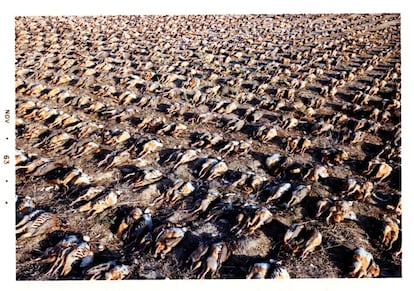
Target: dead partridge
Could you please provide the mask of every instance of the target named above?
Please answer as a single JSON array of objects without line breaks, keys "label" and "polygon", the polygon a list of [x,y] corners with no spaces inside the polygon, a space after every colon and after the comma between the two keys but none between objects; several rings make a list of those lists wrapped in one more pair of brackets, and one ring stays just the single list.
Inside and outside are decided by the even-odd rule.
[{"label": "dead partridge", "polygon": [[200,154],[200,149],[196,149],[196,150],[189,149],[184,152],[179,154],[176,160],[176,162],[174,166],[173,167],[174,170],[178,168],[180,166],[195,160],[196,159],[197,159],[199,152]]},{"label": "dead partridge", "polygon": [[19,150],[16,149],[15,154],[15,166],[18,166],[25,163],[30,161],[30,159],[23,151]]},{"label": "dead partridge", "polygon": [[314,251],[322,242],[322,236],[320,232],[317,229],[313,229],[310,236],[305,243],[304,249],[301,256],[301,259],[305,258],[309,253]]},{"label": "dead partridge", "polygon": [[207,253],[209,251],[210,245],[203,243],[201,243],[190,255],[186,262],[190,264],[190,271],[193,272],[199,268],[203,264],[202,259]]},{"label": "dead partridge", "polygon": [[259,140],[263,142],[264,143],[270,142],[272,140],[277,136],[278,131],[277,127],[273,126],[273,127],[266,128],[263,132],[259,137]]},{"label": "dead partridge", "polygon": [[145,242],[146,236],[149,236],[153,228],[153,223],[151,215],[151,211],[147,208],[138,219],[139,214],[139,210],[136,208],[131,211],[129,221],[126,222],[126,229],[122,233],[120,238],[124,243],[126,248],[128,249],[131,247],[133,251],[137,247],[145,246]]},{"label": "dead partridge", "polygon": [[356,248],[354,252],[352,259],[352,271],[348,275],[355,278],[372,277],[378,277],[380,273],[380,268],[375,262],[373,257],[371,253],[367,252],[364,248]]},{"label": "dead partridge", "polygon": [[195,186],[193,185],[191,181],[187,181],[189,182],[184,183],[179,187],[178,188],[173,190],[173,191],[168,190],[167,197],[167,202],[169,199],[169,202],[174,203],[180,199],[181,199],[188,196],[195,190]]},{"label": "dead partridge", "polygon": [[266,203],[279,199],[281,197],[291,189],[292,187],[291,183],[280,183],[280,184],[273,186],[268,187],[264,188],[271,194],[267,197]]},{"label": "dead partridge", "polygon": [[200,148],[210,148],[214,146],[223,140],[223,138],[221,134],[215,133],[201,133],[203,134],[196,135],[195,139],[191,141],[190,145],[193,147]]},{"label": "dead partridge", "polygon": [[137,158],[143,158],[153,153],[155,153],[162,149],[163,145],[162,143],[156,140],[151,140],[142,145],[142,150],[137,154]]},{"label": "dead partridge", "polygon": [[275,175],[279,173],[280,171],[281,166],[285,159],[286,158],[282,157],[279,153],[274,153],[266,158],[265,162],[266,168],[272,175]]},{"label": "dead partridge", "polygon": [[78,197],[72,202],[71,202],[70,206],[72,206],[79,202],[84,201],[89,201],[91,200],[100,194],[105,190],[105,187],[101,185],[97,185],[99,186],[93,186],[88,188],[86,192],[82,195]]},{"label": "dead partridge", "polygon": [[237,132],[241,131],[246,124],[246,121],[242,119],[235,118],[233,119],[228,120],[223,129],[225,133]]},{"label": "dead partridge", "polygon": [[160,180],[164,177],[162,172],[156,169],[146,169],[141,172],[135,181],[132,185],[133,188],[143,187],[144,186],[149,185],[156,182]]},{"label": "dead partridge", "polygon": [[[364,201],[370,198],[372,195],[374,188],[374,184],[370,181],[366,181],[366,182],[359,184],[354,185],[352,188],[346,195],[351,197],[356,200],[360,200]],[[353,180],[352,177],[351,179],[347,179],[349,180]]]},{"label": "dead partridge", "polygon": [[72,157],[73,159],[82,158],[80,157],[84,158],[96,153],[100,151],[100,147],[97,143],[90,141],[92,142],[88,142],[77,148],[75,153],[74,153]]},{"label": "dead partridge", "polygon": [[247,231],[251,235],[255,230],[268,223],[272,221],[273,217],[273,215],[268,209],[264,207],[260,207],[260,208],[256,210],[252,219],[248,222],[248,226]]},{"label": "dead partridge", "polygon": [[270,278],[273,279],[290,279],[290,276],[285,266],[282,265],[282,262],[278,261],[275,261],[271,259],[270,261],[273,266],[273,270],[270,273]]},{"label": "dead partridge", "polygon": [[246,279],[265,279],[266,275],[270,268],[271,267],[269,263],[255,263],[254,265],[250,267],[249,273],[247,274]]},{"label": "dead partridge", "polygon": [[69,252],[65,258],[65,262],[63,266],[63,268],[60,274],[62,276],[66,276],[70,273],[75,262],[80,262],[80,267],[83,268],[87,266],[91,263],[92,263],[94,254],[91,250],[89,245],[87,242],[83,242],[77,246]]},{"label": "dead partridge", "polygon": [[[180,194],[180,189],[185,186],[185,181],[180,178],[173,180],[167,191],[165,191],[153,201],[151,205],[156,205],[165,201],[167,202],[171,202],[172,198],[178,196],[183,196],[178,194],[179,192]],[[191,186],[187,189],[192,191],[191,192],[187,194],[190,194],[194,189],[191,190]],[[191,182],[187,182],[190,183],[192,186]]]},{"label": "dead partridge", "polygon": [[108,262],[99,264],[88,269],[85,273],[85,278],[91,280],[93,280],[102,279],[104,274],[116,265],[116,262],[114,261],[110,261]]},{"label": "dead partridge", "polygon": [[188,212],[192,215],[193,215],[197,213],[204,213],[209,207],[212,202],[219,198],[220,198],[220,194],[217,190],[213,189],[212,189],[208,191],[208,192],[205,196],[200,202],[198,207],[194,207],[193,209]]},{"label": "dead partridge", "polygon": [[391,218],[391,217],[386,216],[384,217],[383,226],[383,237],[382,242],[387,249],[388,250],[392,249],[393,245],[397,240],[399,236],[400,229],[399,226],[400,220]]},{"label": "dead partridge", "polygon": [[334,202],[331,198],[323,198],[319,200],[316,205],[317,210],[315,216],[317,218],[321,217],[321,215],[325,213],[331,207]]},{"label": "dead partridge", "polygon": [[368,163],[368,167],[366,171],[365,172],[366,175],[371,177],[376,180],[380,183],[390,175],[393,169],[392,167],[385,162],[377,160],[373,160]]},{"label": "dead partridge", "polygon": [[93,203],[91,202],[86,203],[86,204],[79,207],[79,211],[81,212],[88,211],[89,218],[90,217],[92,217],[115,205],[117,202],[117,194],[113,192],[111,192],[103,198]]},{"label": "dead partridge", "polygon": [[130,161],[131,160],[131,156],[130,153],[126,151],[123,151],[118,153],[114,156],[112,160],[104,169],[104,171],[106,171],[120,165],[122,165]]},{"label": "dead partridge", "polygon": [[55,246],[52,251],[52,255],[42,261],[49,262],[53,262],[53,264],[49,270],[46,274],[49,277],[63,277],[68,275],[72,270],[75,265],[79,265],[80,268],[84,268],[91,264],[94,258],[94,254],[87,242],[79,240],[76,236],[72,235],[67,237]]},{"label": "dead partridge", "polygon": [[219,247],[220,247],[220,250],[218,262],[219,263],[217,271],[221,267],[222,263],[224,263],[229,258],[231,254],[233,249],[233,245],[231,243],[225,242],[217,242],[212,245],[212,248]]},{"label": "dead partridge", "polygon": [[200,274],[199,278],[201,279],[205,279],[207,274],[210,273],[210,277],[212,278],[216,276],[222,264],[222,263],[226,261],[230,255],[230,250],[229,252],[228,244],[225,242],[219,242],[211,245],[209,249],[209,254],[205,260],[204,269],[202,273]]},{"label": "dead partridge", "polygon": [[57,229],[62,224],[59,218],[55,213],[46,212],[42,210],[37,210],[22,218],[16,226],[16,235],[22,234],[18,238],[19,241],[28,238],[33,237],[47,233]]},{"label": "dead partridge", "polygon": [[180,136],[181,135],[186,132],[187,128],[187,126],[181,123],[177,123],[173,122],[169,124],[167,124],[162,128],[157,131],[157,134],[160,135],[170,135],[176,137]]},{"label": "dead partridge", "polygon": [[287,248],[294,254],[302,252],[301,259],[304,259],[309,253],[314,251],[322,242],[322,236],[320,232],[316,229],[308,229],[302,224],[297,223],[293,223],[286,232],[284,236],[284,243]]},{"label": "dead partridge", "polygon": [[105,273],[105,280],[121,280],[128,276],[130,272],[130,270],[129,266],[125,265],[121,264],[123,265],[117,265],[115,266],[110,270]]},{"label": "dead partridge", "polygon": [[265,207],[259,207],[256,205],[248,204],[243,206],[242,211],[238,214],[237,219],[237,223],[233,226],[231,230],[235,230],[238,229],[235,236],[239,236],[246,233],[248,234],[252,234],[259,228],[265,224],[270,223],[273,219],[273,214]]},{"label": "dead partridge", "polygon": [[61,255],[63,251],[64,250],[68,248],[72,247],[80,243],[81,242],[79,238],[77,236],[73,235],[66,235],[65,237],[54,246],[49,247],[45,250],[41,256],[33,260],[36,262],[41,263],[53,263],[61,259]]},{"label": "dead partridge", "polygon": [[103,279],[108,280],[121,280],[128,276],[130,272],[130,270],[129,266],[122,264],[118,264],[117,265],[115,261],[108,261],[110,262],[103,263],[95,266],[89,269],[85,272],[86,277],[90,280],[99,280]]},{"label": "dead partridge", "polygon": [[269,262],[262,262],[256,263],[250,267],[249,272],[246,277],[248,279],[263,279],[267,278],[276,279],[290,279],[290,276],[286,268],[282,265],[281,261],[276,261],[270,258]]},{"label": "dead partridge", "polygon": [[288,229],[287,230],[284,236],[283,241],[286,247],[287,247],[290,249],[292,249],[294,245],[296,239],[299,235],[304,229],[305,228],[304,224],[296,223],[292,223]]},{"label": "dead partridge", "polygon": [[210,169],[208,174],[207,175],[207,180],[211,181],[212,180],[224,174],[228,171],[228,167],[226,163],[223,161],[221,161],[215,165]]},{"label": "dead partridge", "polygon": [[135,207],[124,217],[118,226],[116,233],[116,236],[119,237],[123,234],[125,230],[131,227],[132,227],[132,225],[142,217],[143,212],[139,207]]},{"label": "dead partridge", "polygon": [[383,201],[387,201],[387,203],[386,208],[394,212],[399,216],[402,214],[402,206],[401,195],[397,194],[394,194],[390,196],[390,199],[384,199],[375,194],[373,194],[373,198],[374,197],[378,200]]},{"label": "dead partridge", "polygon": [[232,153],[236,153],[241,150],[238,149],[241,147],[241,141],[233,140],[229,140],[231,141],[226,141],[226,142],[219,150],[219,154],[226,156]]},{"label": "dead partridge", "polygon": [[286,141],[286,145],[285,149],[291,153],[299,153],[303,155],[305,151],[309,149],[312,145],[312,141],[302,136],[289,136]]},{"label": "dead partridge", "polygon": [[221,248],[220,246],[217,246],[210,248],[210,252],[208,257],[207,257],[205,266],[204,271],[199,277],[199,279],[205,279],[205,277],[210,271],[212,275],[213,274],[217,271],[218,267],[218,259]]},{"label": "dead partridge", "polygon": [[15,169],[16,171],[21,170],[25,170],[25,174],[28,174],[33,172],[38,168],[43,165],[48,163],[52,161],[51,160],[47,158],[37,158],[25,165],[20,166],[16,166]]},{"label": "dead partridge", "polygon": [[329,177],[329,172],[327,168],[321,165],[317,165],[311,169],[306,175],[305,173],[304,179],[308,179],[313,182],[315,182],[319,181],[319,178],[324,178],[322,179]]},{"label": "dead partridge", "polygon": [[328,224],[333,223],[338,223],[343,221],[344,220],[350,220],[357,221],[357,217],[355,213],[352,209],[353,201],[337,200],[338,201],[334,201],[332,205],[329,209],[329,213],[326,219],[326,223]]},{"label": "dead partridge", "polygon": [[219,159],[213,158],[207,158],[203,163],[201,166],[201,168],[198,173],[199,178],[201,178],[205,177],[213,166],[219,163]]},{"label": "dead partridge", "polygon": [[184,237],[185,233],[188,230],[185,228],[172,227],[174,228],[169,228],[164,230],[160,232],[156,238],[156,242],[154,256],[157,258],[159,254],[162,258],[164,258],[166,254],[170,252],[175,246],[179,244]]},{"label": "dead partridge", "polygon": [[16,214],[18,219],[16,220],[20,220],[24,215],[31,213],[34,210],[36,205],[35,204],[31,196],[24,196],[24,197],[16,195]]},{"label": "dead partridge", "polygon": [[113,136],[108,140],[104,143],[107,145],[113,145],[124,142],[131,138],[131,136],[128,131],[122,131],[117,134]]},{"label": "dead partridge", "polygon": [[247,193],[245,194],[258,193],[258,191],[262,190],[264,186],[268,181],[268,178],[260,175],[254,174],[251,175],[250,174],[245,184],[244,191]]},{"label": "dead partridge", "polygon": [[286,208],[289,208],[298,204],[310,193],[311,189],[311,185],[299,185],[292,191],[292,195],[290,199],[286,204]]}]

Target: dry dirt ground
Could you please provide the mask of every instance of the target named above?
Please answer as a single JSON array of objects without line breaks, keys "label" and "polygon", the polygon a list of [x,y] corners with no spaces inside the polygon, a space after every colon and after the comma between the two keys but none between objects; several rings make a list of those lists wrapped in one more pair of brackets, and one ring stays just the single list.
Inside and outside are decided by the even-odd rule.
[{"label": "dry dirt ground", "polygon": [[[38,210],[51,213],[54,218],[35,221],[35,214],[16,235],[16,279],[21,280],[89,279],[95,266],[112,261],[103,271],[94,273],[99,280],[114,274],[113,265],[124,265],[123,279],[200,278],[204,270],[207,278],[246,278],[253,263],[275,260],[285,267],[291,278],[341,278],[350,276],[353,249],[360,247],[370,252],[381,270],[378,277],[401,277],[401,220],[396,242],[389,249],[383,241],[384,217],[402,219],[398,203],[401,197],[400,122],[400,16],[396,14],[250,15],[68,17],[19,17],[15,18],[16,101],[16,224]],[[316,229],[322,236],[322,241],[306,257],[301,256],[307,237],[297,239],[298,249],[288,247],[283,238],[292,223],[302,224],[309,231]],[[356,217],[335,222],[326,220],[332,208],[317,217],[317,206],[327,198],[336,201],[352,201],[351,210]],[[188,257],[201,245],[211,246],[224,241],[229,253],[226,257],[221,249],[216,273],[206,270],[207,263],[215,260],[213,249],[199,259],[201,266],[192,271]],[[155,255],[162,241],[158,234],[173,227],[185,230],[182,239],[165,255]],[[211,167],[204,176],[199,173],[209,157],[224,162],[228,168],[214,176]],[[346,187],[350,177],[360,185],[372,181],[373,190],[350,192]],[[310,192],[296,203],[288,203],[296,187],[310,185]],[[291,188],[277,199],[267,199],[273,188],[283,182],[291,184]],[[190,149],[199,149],[195,158],[179,166],[177,154]],[[349,157],[336,161],[323,159],[324,151],[345,151]],[[80,250],[70,262],[68,253],[83,243],[93,260],[83,260]],[[251,218],[264,207],[272,217],[257,225]],[[383,180],[375,176],[379,167],[385,164],[392,167],[391,174]],[[117,196],[116,202],[99,209],[95,205],[110,194]],[[206,207],[192,213],[212,190],[216,195]],[[157,181],[147,181],[143,174],[157,169],[161,175]],[[329,174],[312,180],[312,171],[322,165]],[[130,213],[136,206],[144,212],[138,222],[131,221]],[[74,246],[63,245],[61,241],[73,234],[79,239]],[[281,155],[273,168],[266,165],[266,159],[273,154]],[[296,137],[300,148],[305,138],[311,144],[302,151],[292,149]],[[117,229],[124,218],[129,216],[125,232],[117,236]],[[144,144],[155,139],[163,145],[148,151]],[[188,191],[173,185],[178,178],[187,183]],[[375,161],[374,170],[367,174],[369,161]],[[93,189],[100,190],[88,197],[82,195]],[[136,185],[137,181],[145,181],[147,185]]]}]

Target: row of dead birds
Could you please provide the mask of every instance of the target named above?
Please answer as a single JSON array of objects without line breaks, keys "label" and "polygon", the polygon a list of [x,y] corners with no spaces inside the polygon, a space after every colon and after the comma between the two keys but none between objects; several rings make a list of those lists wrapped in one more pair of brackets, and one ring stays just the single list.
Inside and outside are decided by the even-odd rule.
[{"label": "row of dead birds", "polygon": [[[39,256],[32,260],[32,263],[47,264],[50,268],[46,274],[46,278],[63,278],[67,276],[75,269],[83,270],[84,278],[94,280],[98,279],[115,280],[125,279],[131,274],[134,268],[134,264],[121,264],[114,260],[92,266],[96,249],[90,243],[90,239],[87,235],[80,238],[76,235],[67,234],[54,245],[46,248],[42,251],[38,250]],[[151,215],[137,207],[131,209],[116,227],[116,235],[135,249],[145,244],[152,243],[152,256],[163,258],[184,239],[188,227],[174,227],[154,229]],[[238,242],[221,242],[211,243],[201,243],[191,252],[186,261],[191,274],[198,273],[197,278],[203,279],[217,277],[222,264],[228,260]],[[47,233],[59,226],[59,219],[56,215],[37,209],[30,197],[17,197],[16,204],[17,212],[21,217],[16,226],[18,235],[24,231],[19,239],[25,239]],[[283,246],[293,254],[300,253],[302,260],[322,244],[322,235],[317,229],[306,227],[304,223],[293,223],[286,231],[283,237]],[[353,277],[377,277],[380,273],[380,266],[376,264],[372,255],[363,248],[355,248],[348,276]],[[250,268],[246,278],[267,278],[286,279],[291,277],[281,261],[271,259],[267,262],[254,263]],[[266,222],[272,216],[266,209],[260,208],[255,211],[253,216],[237,218],[243,227],[253,231]],[[397,240],[399,229],[396,221],[386,217],[383,232],[383,242],[391,246]],[[151,232],[158,232],[154,240]],[[152,237],[148,242],[148,234]]]},{"label": "row of dead birds", "polygon": [[[87,200],[87,203],[79,207],[79,212],[87,211],[92,217],[117,204],[117,194],[111,191],[108,195],[103,195],[105,187],[100,185],[84,184],[77,183],[78,177],[72,173],[76,173],[80,177],[79,170],[64,170],[61,163],[50,162],[46,159],[36,159],[24,167],[17,163],[17,170],[26,170],[26,174],[32,174],[36,176],[46,176],[57,169],[60,174],[65,173],[61,179],[55,178],[56,184],[63,185],[67,188],[85,186],[71,205]],[[252,193],[254,197],[266,198],[266,203],[277,207],[290,208],[301,203],[311,192],[311,184],[305,185],[300,184],[294,187],[288,182],[269,182],[267,178],[251,172],[241,172],[234,179],[230,186],[231,189],[240,190],[247,196]],[[324,198],[317,202],[316,218],[326,215],[326,223],[338,223],[346,219],[357,220],[356,214],[351,209],[353,202],[334,198]],[[248,204],[243,205],[241,213],[246,212],[261,219],[248,217],[246,222],[246,215],[240,214],[232,228],[236,236],[245,233],[250,234],[273,218],[273,214],[266,208]],[[169,182],[163,193],[157,188],[158,197],[151,203],[157,207],[161,203],[173,204],[182,199],[194,194],[196,188],[191,181],[185,181],[181,179],[176,179]],[[122,182],[133,181],[131,185],[135,188],[148,186],[166,178],[160,170],[141,170],[132,166],[120,169],[122,176]],[[223,208],[220,194],[216,191],[209,191],[197,202],[199,206],[188,213],[188,217],[207,213],[206,217],[207,221],[213,218],[217,221],[224,212],[216,212],[213,208]],[[373,182],[359,183],[355,179],[350,178],[345,180],[341,192],[345,193],[344,197],[364,200],[371,199],[373,194]],[[198,167],[198,177],[210,181],[225,174],[228,170],[225,163],[215,158],[206,158]],[[163,163],[175,162],[174,168],[189,162],[194,161],[197,157],[198,152],[193,150],[174,151]],[[321,178],[329,177],[326,167],[320,166],[309,171],[306,177],[309,181],[314,182]],[[275,154],[266,158],[266,166],[270,167],[280,160],[280,155]],[[388,206],[401,216],[401,201],[400,199],[393,205]],[[17,152],[18,156],[27,159],[22,152]],[[374,167],[368,169],[368,173],[373,171]],[[378,171],[382,169],[380,164]],[[226,197],[232,197],[229,193]],[[286,202],[280,204],[281,200]],[[36,161],[41,160],[42,164]],[[102,197],[100,200],[95,197]]]},{"label": "row of dead birds", "polygon": [[[67,189],[71,186],[83,186],[104,180],[102,177],[122,174],[122,182],[131,181],[134,188],[142,187],[159,181],[168,175],[156,169],[150,168],[145,170],[131,164],[131,155],[126,151],[104,151],[95,155],[99,157],[98,167],[103,167],[105,172],[91,177],[77,168],[64,167],[65,161],[61,160],[54,161],[50,159],[27,154],[17,149],[16,154],[16,173],[29,174],[34,177],[48,176],[48,180]],[[269,193],[267,202],[278,199],[291,187],[290,183],[284,183],[290,186],[283,191],[274,186],[273,180],[269,182],[269,178],[250,171],[230,171],[226,163],[219,157],[200,157],[201,149],[179,149],[171,151],[162,162],[163,166],[171,166],[172,171],[183,165],[194,164],[194,174],[197,178],[209,181],[229,173],[228,177],[232,177],[233,187],[237,187],[247,194],[262,192]],[[287,157],[276,153],[266,157],[263,164],[265,168],[272,176],[290,180],[294,178],[299,179],[307,179],[313,182],[329,177],[328,168],[322,164],[312,165],[298,163]],[[344,183],[348,193],[348,198],[352,195],[358,200],[371,198],[374,186],[372,182],[361,183],[349,177]],[[379,159],[369,160],[365,174],[380,183],[390,175],[393,168]],[[321,151],[321,161],[327,165],[341,163],[348,158],[348,154],[342,150],[328,149]],[[158,140],[144,140],[140,146],[141,150],[138,154],[138,160],[144,156],[159,153],[163,146]],[[221,149],[227,152],[234,149],[226,147],[235,145],[230,143]],[[204,143],[203,139],[198,139],[198,143]],[[85,146],[91,145],[89,141]],[[88,150],[82,150],[83,154]],[[292,204],[288,201],[287,205]]]},{"label": "row of dead birds", "polygon": [[[299,127],[309,127],[309,132],[314,136],[322,135],[333,137],[332,141],[352,144],[360,144],[366,136],[365,129],[369,132],[376,133],[380,130],[384,130],[383,124],[390,121],[391,114],[400,109],[399,105],[387,105],[385,111],[371,106],[366,109],[367,103],[358,109],[354,106],[348,108],[346,103],[342,110],[358,116],[369,116],[369,118],[352,118],[343,113],[338,113],[330,117],[322,116],[315,120],[315,113],[302,117],[276,116],[276,122],[257,126],[254,122],[262,119],[263,114],[255,107],[248,107],[241,119],[234,117],[226,117],[239,107],[237,102],[221,101],[212,105],[213,111],[223,109],[225,114],[216,113],[194,114],[191,120],[203,123],[207,122],[213,124],[227,132],[237,132],[252,126],[256,128],[252,137],[263,142],[271,142],[276,136]],[[24,113],[26,118],[44,121],[50,127],[64,128],[80,137],[99,131],[99,125],[83,121],[78,117],[46,107],[32,101],[28,101],[18,105],[17,112]],[[126,110],[117,111],[113,109],[108,111],[108,117],[122,121],[129,120],[136,128],[161,135],[167,134],[174,136],[186,134],[187,128],[186,124],[176,122],[166,123],[164,118],[157,117],[137,118],[134,110],[130,111]],[[120,143],[131,136],[128,132],[117,131],[111,139],[106,144]],[[396,130],[393,145],[400,145],[400,134]],[[84,102],[86,109],[95,105],[91,99]],[[308,149],[312,141],[306,141],[307,146],[302,148],[301,153]],[[25,127],[24,120],[19,120],[19,127]],[[73,141],[73,137],[66,133],[65,138]],[[43,128],[46,129],[38,134],[46,133],[48,128]],[[253,124],[246,122],[250,118]],[[168,110],[176,105],[169,105]],[[398,152],[393,156],[398,158]],[[383,99],[384,103],[390,99]],[[393,98],[392,101],[400,102]],[[306,109],[314,109],[310,106]],[[335,130],[338,126],[341,130]]]},{"label": "row of dead birds", "polygon": [[[112,130],[97,130],[100,126],[96,126],[97,135],[103,142],[105,146],[126,145],[127,150],[119,151],[106,150],[93,141],[87,141],[83,143],[76,142],[76,136],[71,133],[57,130],[54,134],[48,126],[42,126],[32,132],[31,128],[27,128],[23,125],[17,128],[20,136],[37,139],[39,141],[32,145],[36,147],[43,147],[61,154],[68,154],[72,157],[86,157],[91,155],[100,156],[98,166],[104,166],[106,170],[122,165],[131,159],[130,149],[134,149],[137,159],[141,159],[147,156],[160,151],[164,145],[157,139],[133,138],[128,131]],[[231,153],[238,155],[246,154],[251,146],[252,141],[224,140],[221,134],[200,133],[190,134],[190,147],[207,148],[213,147],[220,154],[227,155]],[[398,161],[400,157],[398,152],[388,143],[368,164],[368,173],[380,182],[389,176],[393,168],[385,160],[392,159]],[[309,139],[299,136],[291,136],[286,139],[286,151],[293,153],[303,153],[311,147],[312,143]],[[190,162],[198,157],[200,150],[177,150],[168,158],[175,163],[173,170],[182,164]],[[253,134],[264,142],[277,136],[277,132],[273,127],[269,129],[262,127]],[[323,151],[321,160],[330,163],[326,159],[336,151],[346,160],[349,155],[344,151],[332,149]],[[138,126],[144,127],[152,123],[153,117],[142,119]],[[267,168],[271,174],[275,174],[274,168],[281,168],[268,164]],[[29,101],[21,104],[20,109],[25,108],[28,103],[30,109],[33,103]],[[84,137],[82,126],[76,128],[82,130],[77,137]],[[220,162],[218,168],[222,167],[226,172],[226,165]],[[274,155],[275,160],[273,163],[279,162],[280,156]],[[23,161],[28,162],[28,157],[18,156]],[[28,168],[35,166],[43,159],[39,159]],[[377,165],[382,169],[374,169]],[[87,130],[88,134],[95,133]]]},{"label": "row of dead birds", "polygon": [[[18,113],[29,113],[24,115],[25,119],[30,119],[36,116],[52,127],[56,124],[61,124],[66,120],[71,120],[69,124],[75,124],[71,127],[62,126],[63,132],[57,131],[53,134],[49,126],[42,126],[33,131],[25,126],[24,120],[17,119],[17,129],[21,135],[40,140],[34,147],[47,147],[51,152],[56,151],[62,154],[69,153],[74,156],[94,154],[100,151],[99,145],[90,141],[75,149],[71,148],[78,145],[75,139],[94,133],[108,146],[120,144],[130,144],[137,149],[138,158],[143,157],[159,149],[162,145],[158,140],[147,141],[135,140],[128,131],[113,130],[115,131],[101,130],[102,126],[94,125],[88,122],[89,126],[83,127],[79,119],[73,117],[68,114],[46,108],[34,109],[35,103],[31,101],[21,103],[18,107]],[[193,136],[193,139],[201,139],[191,143],[196,147],[210,147],[219,145],[218,150],[225,155],[230,153],[243,154],[247,152],[252,144],[251,140],[245,141],[223,141],[221,135],[206,133]],[[138,124],[138,128],[150,130],[157,129],[154,133],[159,134],[168,132],[174,134],[178,128],[181,132],[186,129],[185,125],[180,126],[175,123],[164,125],[162,119],[155,117],[149,117],[141,120]],[[312,140],[299,136],[291,136],[285,139],[286,151],[303,153],[312,147]],[[333,127],[339,125],[344,126],[348,116],[342,114],[332,116],[333,123],[321,121],[315,125],[319,128],[313,130],[317,135],[329,131],[333,132]],[[278,136],[279,131],[276,126],[268,126],[264,125],[255,130],[252,136],[263,142],[268,142]],[[394,150],[391,144],[387,144],[374,159],[386,164],[385,160],[391,159],[399,163],[400,158],[399,147]],[[365,126],[362,119],[344,131],[350,134],[350,144],[360,143],[364,137],[364,132],[356,130]],[[128,151],[114,151],[107,158],[118,156],[120,164],[131,156]],[[300,121],[295,118],[288,118],[283,123],[283,129],[289,129],[296,126]],[[225,124],[229,128],[233,125],[232,120],[226,120]],[[400,135],[396,135],[394,143],[400,143]],[[118,159],[112,164],[108,164],[107,168],[115,166]],[[352,123],[350,119],[348,124]],[[102,163],[106,162],[105,158]]]}]

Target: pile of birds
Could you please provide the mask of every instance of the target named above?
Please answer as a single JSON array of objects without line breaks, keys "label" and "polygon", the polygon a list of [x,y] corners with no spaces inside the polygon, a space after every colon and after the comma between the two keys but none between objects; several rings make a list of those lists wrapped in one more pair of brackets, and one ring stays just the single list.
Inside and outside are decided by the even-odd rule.
[{"label": "pile of birds", "polygon": [[401,116],[400,19],[398,14],[327,14],[293,15],[244,15],[16,17],[15,61],[16,119],[16,250],[17,280],[87,279],[91,280],[218,278],[401,277]]}]

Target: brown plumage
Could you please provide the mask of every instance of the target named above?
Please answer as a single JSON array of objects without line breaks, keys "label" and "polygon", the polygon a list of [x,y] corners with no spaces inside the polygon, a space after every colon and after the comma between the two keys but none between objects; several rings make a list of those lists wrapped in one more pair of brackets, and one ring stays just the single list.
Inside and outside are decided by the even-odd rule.
[{"label": "brown plumage", "polygon": [[400,221],[398,219],[394,219],[390,217],[386,216],[384,217],[383,226],[383,235],[382,242],[387,249],[388,250],[392,249],[394,243],[398,240],[400,229],[399,225]]},{"label": "brown plumage", "polygon": [[187,230],[186,228],[182,228],[175,227],[171,228],[165,229],[160,232],[156,238],[154,256],[157,257],[160,255],[162,259],[166,254],[170,252],[174,247],[180,243],[180,242],[184,237],[185,233]]},{"label": "brown plumage", "polygon": [[33,237],[49,233],[53,231],[58,229],[61,225],[61,220],[56,214],[40,210],[36,210],[23,217],[16,225],[16,234],[20,236],[18,236],[18,241],[21,241]]},{"label": "brown plumage", "polygon": [[89,217],[93,217],[96,215],[113,206],[117,203],[118,199],[117,193],[111,192],[110,193],[101,199],[97,200],[96,202],[92,202],[90,201],[87,203],[79,207],[78,210],[81,212],[85,212],[87,211]]},{"label": "brown plumage", "polygon": [[380,273],[380,268],[374,260],[373,255],[362,248],[356,248],[354,252],[352,259],[352,269],[349,273],[349,276],[357,278],[370,277],[378,277]]},{"label": "brown plumage", "polygon": [[380,183],[390,175],[393,169],[390,165],[385,162],[377,160],[373,160],[368,163],[368,166],[366,172],[365,170],[366,175],[370,176],[374,179],[378,181]]}]

